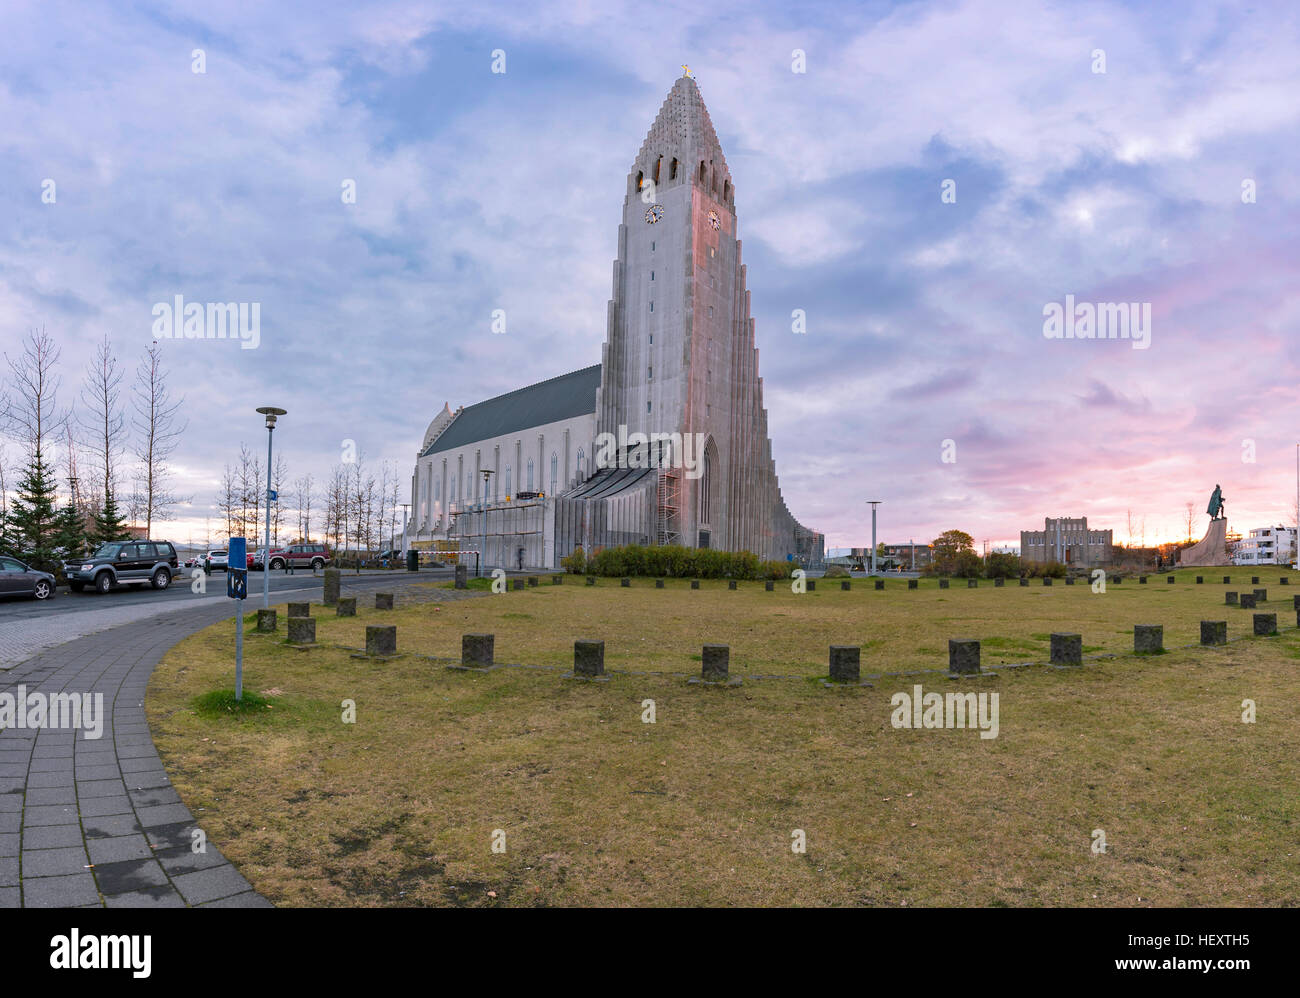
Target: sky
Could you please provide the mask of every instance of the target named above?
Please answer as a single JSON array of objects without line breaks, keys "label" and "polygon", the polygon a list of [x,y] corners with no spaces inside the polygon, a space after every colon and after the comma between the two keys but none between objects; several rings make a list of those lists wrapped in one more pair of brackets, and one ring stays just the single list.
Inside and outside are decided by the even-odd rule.
[{"label": "sky", "polygon": [[[182,542],[210,516],[222,467],[266,442],[258,405],[286,408],[275,438],[291,474],[325,478],[350,440],[374,468],[386,460],[408,480],[418,444],[435,413],[599,362],[627,171],[684,62],[696,78],[731,169],[777,470],[788,508],[832,547],[870,543],[867,499],[880,499],[878,539],[897,544],[963,528],[981,544],[1013,543],[1048,516],[1084,516],[1119,542],[1185,539],[1189,501],[1201,536],[1209,492],[1220,482],[1233,530],[1295,521],[1300,303],[1300,10],[1294,3],[536,3],[0,3],[0,19],[0,348],[13,357],[28,329],[43,327],[61,346],[59,403],[76,413],[85,364],[104,333],[129,371],[154,339],[154,305],[170,301],[259,303],[258,348],[232,340],[162,340],[164,360],[189,422],[173,461],[177,491],[194,499],[164,531]],[[1149,305],[1149,340],[1049,338],[1044,313],[1071,302]],[[507,333],[491,333],[496,309],[505,310]]]}]

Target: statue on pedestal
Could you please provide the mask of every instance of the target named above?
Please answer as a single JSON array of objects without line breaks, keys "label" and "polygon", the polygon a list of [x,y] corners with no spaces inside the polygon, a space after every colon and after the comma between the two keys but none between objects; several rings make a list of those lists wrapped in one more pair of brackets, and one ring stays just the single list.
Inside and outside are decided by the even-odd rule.
[{"label": "statue on pedestal", "polygon": [[1210,498],[1207,512],[1213,520],[1222,519],[1225,515],[1225,500],[1222,495],[1220,485],[1216,483],[1215,488]]}]

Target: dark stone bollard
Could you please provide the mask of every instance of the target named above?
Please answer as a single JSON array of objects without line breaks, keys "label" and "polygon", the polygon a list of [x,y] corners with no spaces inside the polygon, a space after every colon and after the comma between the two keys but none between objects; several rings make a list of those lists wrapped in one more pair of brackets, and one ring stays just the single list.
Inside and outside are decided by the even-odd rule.
[{"label": "dark stone bollard", "polygon": [[[733,591],[737,590],[737,584],[736,580],[728,580],[728,590]],[[808,580],[807,587],[809,591],[815,589],[815,581]]]},{"label": "dark stone bollard", "polygon": [[539,585],[539,581],[538,577],[534,576],[527,577],[527,585],[530,587],[536,587]]},{"label": "dark stone bollard", "polygon": [[604,675],[604,641],[579,640],[574,643],[574,674],[580,676],[594,677]]},{"label": "dark stone bollard", "polygon": [[1258,603],[1268,602],[1267,592],[1266,588],[1257,588],[1252,591]]},{"label": "dark stone bollard", "polygon": [[851,591],[851,582],[848,580],[841,580],[841,591]]},{"label": "dark stone bollard", "polygon": [[702,678],[709,682],[723,682],[729,678],[729,645],[709,644],[702,647]]},{"label": "dark stone bollard", "polygon": [[1296,594],[1298,595],[1293,596],[1293,609],[1300,611],[1300,594]]},{"label": "dark stone bollard", "polygon": [[1134,625],[1134,652],[1140,654],[1153,654],[1163,650],[1163,625]]},{"label": "dark stone bollard", "polygon": [[1227,591],[1225,594],[1225,605],[1237,605],[1238,601],[1238,593],[1234,591]]},{"label": "dark stone bollard", "polygon": [[557,575],[559,574],[551,576],[551,581],[553,585],[561,585],[563,582],[563,575]]},{"label": "dark stone bollard", "polygon": [[860,646],[830,646],[829,653],[829,674],[832,681],[856,683],[860,681]]},{"label": "dark stone bollard", "polygon": [[1139,575],[1139,584],[1145,585],[1148,581],[1147,576],[1143,575]]},{"label": "dark stone bollard", "polygon": [[655,580],[655,589],[664,589],[664,579],[660,578]]},{"label": "dark stone bollard", "polygon": [[628,577],[624,577],[620,579],[620,586],[624,588],[630,588],[631,584],[631,579]]},{"label": "dark stone bollard", "polygon": [[589,575],[586,578],[586,586],[596,586],[596,577]]},{"label": "dark stone bollard", "polygon": [[1253,585],[1258,585],[1260,581],[1260,577],[1256,576],[1252,576],[1251,581]]},{"label": "dark stone bollard", "polygon": [[1028,587],[1030,583],[1029,582],[1028,578],[1022,576],[1019,579],[1019,586],[1024,587]]},{"label": "dark stone bollard", "polygon": [[340,597],[336,604],[336,616],[341,617],[356,617],[357,597]]},{"label": "dark stone bollard", "polygon": [[288,620],[288,644],[315,644],[315,631],[316,623],[315,618],[307,616],[290,616]]},{"label": "dark stone bollard", "polygon": [[885,589],[885,585],[884,580],[878,579],[874,581],[874,589],[879,591]]},{"label": "dark stone bollard", "polygon": [[1253,622],[1254,628],[1253,632],[1255,636],[1268,636],[1277,634],[1277,619],[1275,613],[1257,613],[1253,615]]},{"label": "dark stone bollard", "polygon": [[1224,575],[1223,578],[1223,584],[1231,584],[1231,576]]},{"label": "dark stone bollard", "polygon": [[1279,585],[1289,585],[1289,577],[1285,576],[1281,576],[1279,580]]},{"label": "dark stone bollard", "polygon": [[1198,586],[1204,583],[1204,577],[1199,575],[1195,577],[1195,582]]},{"label": "dark stone bollard", "polygon": [[262,633],[268,633],[275,632],[277,628],[277,611],[272,609],[259,609],[257,612],[257,632]]},{"label": "dark stone bollard", "polygon": [[946,589],[950,588],[950,579],[939,579],[939,589]]},{"label": "dark stone bollard", "polygon": [[1239,598],[1239,607],[1243,609],[1257,609],[1257,599],[1254,594],[1242,593]]},{"label": "dark stone bollard", "polygon": [[700,580],[696,579],[692,579],[689,587],[693,590],[698,590],[700,587]]},{"label": "dark stone bollard", "polygon": [[775,584],[773,580],[767,580],[765,583],[765,591],[770,592],[774,592]]},{"label": "dark stone bollard", "polygon": [[1053,580],[1051,576],[1047,576],[1043,578],[1042,583],[1043,586],[1048,587],[1052,586]]},{"label": "dark stone bollard", "polygon": [[1074,633],[1052,633],[1050,639],[1050,660],[1053,665],[1077,666],[1082,664],[1082,648],[1081,635]]},{"label": "dark stone bollard", "polygon": [[394,606],[394,595],[391,593],[375,593],[375,610],[392,610]]},{"label": "dark stone bollard", "polygon": [[[918,588],[918,579],[908,579],[908,589],[913,590]],[[881,588],[883,588],[883,580],[881,580]]]},{"label": "dark stone bollard", "polygon": [[1176,580],[1174,575],[1170,574],[1172,575],[1167,576],[1166,582],[1169,584],[1174,584]]},{"label": "dark stone bollard", "polygon": [[1200,645],[1223,645],[1227,643],[1227,621],[1201,621],[1200,626]]},{"label": "dark stone bollard", "polygon": [[323,603],[327,606],[334,606],[340,596],[341,578],[341,571],[336,568],[325,568],[323,582]]},{"label": "dark stone bollard", "polygon": [[523,579],[513,579],[511,587],[513,591],[523,591],[525,587],[525,583]]},{"label": "dark stone bollard", "polygon": [[396,653],[396,633],[397,629],[395,625],[367,625],[366,630],[366,655],[391,655]]},{"label": "dark stone bollard", "polygon": [[978,588],[978,580],[973,578],[967,579],[967,584],[968,588]]},{"label": "dark stone bollard", "polygon": [[965,640],[949,639],[949,672],[955,674],[976,674],[980,672],[980,642],[976,640]]},{"label": "dark stone bollard", "polygon": [[1075,576],[1067,576],[1065,579],[1065,583],[1067,586],[1071,586],[1075,584]]},{"label": "dark stone bollard", "polygon": [[454,568],[454,588],[461,590],[466,589],[468,584],[468,570],[466,565],[457,564]]},{"label": "dark stone bollard", "polygon": [[289,602],[287,611],[290,618],[310,617],[310,603],[304,602]]},{"label": "dark stone bollard", "polygon": [[1005,578],[1000,576],[994,580],[994,586],[1000,588],[1005,586]]},{"label": "dark stone bollard", "polygon": [[[806,592],[814,592],[816,588],[816,580],[812,579],[806,579]],[[734,582],[728,587],[734,589],[735,585]]]},{"label": "dark stone bollard", "polygon": [[463,634],[462,639],[462,666],[480,668],[492,666],[494,661],[494,634]]},{"label": "dark stone bollard", "polygon": [[1123,580],[1123,576],[1119,575],[1114,575],[1109,581],[1114,584],[1120,584]]}]

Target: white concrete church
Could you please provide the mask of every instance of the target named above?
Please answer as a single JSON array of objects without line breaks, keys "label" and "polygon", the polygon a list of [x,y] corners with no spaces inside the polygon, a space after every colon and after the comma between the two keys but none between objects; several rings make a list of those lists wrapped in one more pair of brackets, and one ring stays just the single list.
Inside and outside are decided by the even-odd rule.
[{"label": "white concrete church", "polygon": [[696,82],[688,74],[675,81],[628,176],[602,363],[452,411],[447,404],[428,426],[418,452],[412,483],[409,546],[481,552],[485,566],[550,569],[580,545],[586,551],[627,543],[668,544],[752,551],[760,557],[817,564],[823,559],[823,537],[796,522],[782,498],[773,461],[735,215],[733,182]]}]

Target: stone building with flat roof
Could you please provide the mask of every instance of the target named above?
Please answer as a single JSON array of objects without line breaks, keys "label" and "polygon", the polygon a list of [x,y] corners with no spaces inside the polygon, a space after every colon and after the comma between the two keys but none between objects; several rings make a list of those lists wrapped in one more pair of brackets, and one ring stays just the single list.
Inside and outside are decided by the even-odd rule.
[{"label": "stone building with flat roof", "polygon": [[1036,562],[1058,562],[1068,565],[1092,566],[1109,563],[1112,557],[1113,533],[1112,529],[1100,530],[1089,529],[1086,517],[1064,518],[1045,518],[1043,530],[1021,531],[1020,556],[1022,560]]}]

